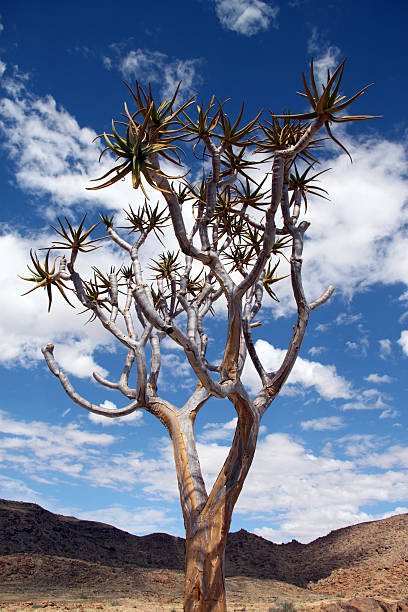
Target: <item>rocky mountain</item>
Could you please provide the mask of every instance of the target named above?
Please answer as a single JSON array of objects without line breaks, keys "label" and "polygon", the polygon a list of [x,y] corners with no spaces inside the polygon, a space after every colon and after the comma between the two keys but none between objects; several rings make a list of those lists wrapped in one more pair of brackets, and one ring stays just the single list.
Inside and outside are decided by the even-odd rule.
[{"label": "rocky mountain", "polygon": [[[226,553],[226,575],[279,580],[303,588],[310,582],[326,581],[335,572],[346,572],[350,567],[368,571],[394,567],[408,580],[408,514],[401,514],[383,520],[364,523],[333,531],[327,535],[305,545],[295,541],[285,544],[278,545],[243,530],[229,534]],[[24,554],[60,557],[94,563],[116,568],[133,566],[150,569],[182,570],[184,566],[184,540],[164,533],[157,533],[141,537],[133,535],[106,524],[54,514],[35,504],[4,500],[0,500],[0,557]]]}]

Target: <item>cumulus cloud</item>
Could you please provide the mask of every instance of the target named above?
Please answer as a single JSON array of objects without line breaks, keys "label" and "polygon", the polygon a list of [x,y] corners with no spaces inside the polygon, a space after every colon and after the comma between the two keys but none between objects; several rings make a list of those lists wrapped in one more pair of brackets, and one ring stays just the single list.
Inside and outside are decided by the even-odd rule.
[{"label": "cumulus cloud", "polygon": [[[352,392],[350,383],[343,377],[338,374],[335,365],[324,365],[319,362],[307,360],[299,357],[296,362],[287,382],[287,385],[297,385],[303,388],[313,389],[324,398],[329,400],[337,398],[347,398],[351,397]],[[274,371],[280,366],[287,351],[276,348],[264,340],[257,340],[256,347],[259,357],[265,368],[269,371]],[[242,378],[244,382],[253,394],[260,388],[259,378],[252,363],[247,359],[244,369]]]},{"label": "cumulus cloud", "polygon": [[[333,169],[324,177],[324,187],[329,191],[331,202],[315,199],[308,208],[307,219],[311,222],[304,250],[304,274],[306,290],[311,299],[320,293],[324,287],[331,283],[340,291],[349,296],[359,289],[378,283],[389,284],[399,282],[405,283],[408,276],[408,253],[402,249],[402,242],[407,240],[405,225],[408,221],[408,210],[405,204],[408,198],[408,182],[405,175],[407,159],[404,145],[381,139],[363,139],[356,141],[350,140],[353,164],[342,154],[333,156],[326,164]],[[387,208],[382,204],[387,200]],[[396,250],[401,255],[396,258]]]},{"label": "cumulus cloud", "polygon": [[392,398],[377,389],[371,388],[362,391],[358,394],[356,393],[352,401],[346,403],[342,406],[342,410],[346,411],[349,410],[362,410],[385,409],[390,408],[386,402]]},{"label": "cumulus cloud", "polygon": [[[374,458],[367,470],[358,456],[351,461],[335,459],[312,453],[301,444],[285,434],[271,434],[260,440],[250,473],[236,507],[236,512],[248,517],[254,514],[253,499],[257,500],[256,515],[264,517],[265,524],[255,532],[279,542],[294,538],[304,542],[319,536],[328,531],[364,520],[370,517],[364,507],[376,502],[401,503],[408,493],[408,475],[404,468],[406,459],[403,449],[393,450],[388,460],[388,454]],[[371,467],[381,464],[384,471],[372,472]],[[395,468],[389,471],[388,465]],[[268,519],[273,524],[268,526]]]},{"label": "cumulus cloud", "polygon": [[115,439],[112,435],[95,433],[81,429],[76,424],[71,423],[66,426],[52,425],[39,421],[28,422],[11,418],[6,412],[0,411],[0,432],[5,434],[0,440],[0,464],[3,469],[17,466],[28,476],[52,476],[52,479],[64,477],[78,478],[84,476],[84,467],[88,458],[93,457],[95,461],[101,449],[112,444]]},{"label": "cumulus cloud", "polygon": [[328,350],[327,347],[317,346],[312,346],[308,351],[309,354],[314,357],[315,356],[323,353],[327,351]]},{"label": "cumulus cloud", "polygon": [[104,58],[104,64],[106,68],[117,67],[125,79],[135,79],[143,83],[157,84],[160,88],[161,94],[168,99],[173,96],[178,84],[182,81],[179,92],[178,100],[185,100],[195,93],[197,87],[201,82],[201,77],[198,70],[201,63],[200,59],[195,58],[185,59],[172,59],[166,54],[158,51],[138,48],[123,54],[121,46],[114,44],[110,46],[114,56]]},{"label": "cumulus cloud", "polygon": [[391,383],[393,379],[389,376],[385,374],[386,375],[380,375],[377,373],[372,373],[363,379],[367,381],[367,382],[371,382],[376,384],[387,383]]},{"label": "cumulus cloud", "polygon": [[337,430],[345,426],[343,421],[341,417],[335,416],[330,417],[323,417],[309,420],[301,422],[301,428],[304,430],[308,430],[323,431],[330,430],[332,431]]},{"label": "cumulus cloud", "polygon": [[[137,426],[142,425],[143,421],[143,414],[142,410],[136,410],[129,414],[122,417],[114,418],[110,418],[100,415],[92,413],[88,413],[89,420],[96,424],[99,424],[103,426],[120,425],[118,424],[124,423],[131,424]],[[117,409],[118,407],[116,404],[106,399],[100,406],[103,408],[113,409]]]},{"label": "cumulus cloud", "polygon": [[[3,146],[14,163],[15,168],[14,175],[17,185],[23,190],[36,196],[46,196],[51,199],[52,206],[42,203],[41,214],[53,220],[60,213],[66,214],[71,207],[76,206],[94,208],[121,209],[128,200],[129,188],[129,181],[120,181],[114,190],[87,191],[91,180],[103,175],[112,166],[112,160],[102,158],[102,164],[97,161],[102,147],[93,141],[97,135],[95,131],[87,127],[81,127],[73,116],[49,95],[42,97],[35,96],[27,89],[27,76],[17,74],[1,82],[7,94],[0,100],[0,132],[4,137]],[[145,198],[135,193],[136,202],[143,203]]]},{"label": "cumulus cloud", "polygon": [[208,443],[217,440],[224,440],[231,441],[236,428],[237,422],[237,418],[233,418],[231,421],[224,423],[208,423],[203,426],[204,431],[200,436],[200,441],[204,443]]},{"label": "cumulus cloud", "polygon": [[38,492],[33,489],[20,479],[13,478],[0,474],[0,498],[7,499],[23,499],[24,501],[37,503],[41,496]]},{"label": "cumulus cloud", "polygon": [[362,318],[362,314],[360,313],[353,315],[348,313],[342,312],[341,312],[336,318],[334,322],[338,325],[351,325],[361,320]]},{"label": "cumulus cloud", "polygon": [[[306,234],[303,259],[303,280],[307,299],[311,301],[321,294],[330,283],[336,287],[336,295],[340,294],[349,299],[356,293],[378,284],[387,285],[401,283],[406,287],[408,275],[407,227],[408,221],[408,183],[406,172],[408,162],[406,142],[396,142],[376,136],[354,138],[344,130],[341,137],[353,157],[353,163],[337,148],[329,148],[329,155],[324,165],[332,169],[322,177],[321,185],[329,192],[330,202],[311,196],[307,212],[303,218],[311,224]],[[295,309],[290,281],[285,279],[276,286],[280,304],[273,303],[274,313],[278,316],[286,316]],[[359,313],[354,314],[342,313],[337,324],[358,323]],[[287,262],[281,260],[280,275],[288,274]],[[358,333],[365,339],[361,347],[362,355],[367,348],[367,341],[361,328]],[[326,331],[331,326],[325,323],[317,326],[316,331]],[[265,177],[259,171],[257,178]],[[360,338],[352,340],[360,342]]]},{"label": "cumulus cloud", "polygon": [[[365,506],[379,502],[395,503],[401,507],[408,494],[408,449],[402,445],[386,446],[385,441],[373,436],[346,436],[336,441],[334,447],[343,448],[348,459],[339,459],[312,452],[300,442],[283,433],[276,433],[260,437],[252,467],[235,511],[248,519],[262,516],[263,522],[258,532],[279,541],[295,538],[307,541],[327,531],[363,520],[367,517]],[[28,422],[9,417],[5,412],[0,412],[0,431],[4,434],[0,442],[0,467],[5,470],[24,470],[25,475],[16,488],[23,496],[41,503],[34,489],[24,482],[27,477],[52,485],[62,478],[128,492],[138,486],[150,499],[176,502],[178,495],[171,442],[166,438],[157,441],[157,451],[151,459],[142,452],[115,451],[113,436],[88,431],[71,423],[64,427],[41,422]],[[75,509],[76,516],[112,523],[129,531],[140,533],[159,529],[161,524],[172,524],[173,512],[156,511],[149,517],[146,509],[133,509],[116,505],[85,512]],[[204,477],[210,490],[229,451],[229,445],[214,441],[199,441],[198,448]],[[7,477],[0,476],[0,489],[6,492],[14,485]],[[221,431],[228,432],[234,425],[234,421],[218,424]],[[145,530],[134,515],[140,511],[146,519]],[[216,424],[206,430],[214,432]]]},{"label": "cumulus cloud", "polygon": [[383,339],[378,341],[379,343],[379,349],[380,357],[385,360],[386,359],[391,355],[392,351],[392,344],[390,339]]},{"label": "cumulus cloud", "polygon": [[71,422],[64,426],[51,424],[43,421],[33,421],[29,422],[9,416],[5,411],[0,411],[0,452],[0,471],[19,470],[24,473],[24,477],[54,485],[68,478],[75,482],[124,491],[133,490],[137,485],[148,495],[174,501],[178,495],[177,483],[175,474],[172,449],[167,438],[160,441],[156,458],[146,458],[142,452],[116,451],[114,445],[118,438],[110,434],[98,433],[82,428]]},{"label": "cumulus cloud", "polygon": [[171,525],[176,522],[173,517],[169,517],[166,510],[149,507],[137,507],[129,509],[120,505],[113,505],[106,508],[101,508],[89,511],[84,511],[80,509],[69,510],[70,514],[74,513],[77,518],[86,520],[102,522],[108,524],[114,525],[120,529],[138,535],[146,535],[155,532],[160,532],[166,529],[171,529]]},{"label": "cumulus cloud", "polygon": [[[0,280],[3,290],[0,294],[0,307],[2,314],[0,325],[0,363],[8,367],[19,365],[26,367],[33,365],[44,359],[39,348],[49,342],[55,343],[55,357],[67,372],[82,378],[90,376],[95,369],[105,376],[107,371],[97,364],[93,355],[94,351],[102,346],[112,351],[112,337],[99,325],[84,325],[88,315],[77,315],[82,309],[81,305],[75,309],[69,307],[55,290],[51,313],[47,312],[48,301],[46,292],[41,288],[23,297],[21,294],[34,286],[22,280],[17,275],[26,276],[30,248],[38,249],[51,242],[50,236],[45,234],[23,237],[17,232],[0,235],[0,256],[2,263],[0,270]],[[119,255],[107,245],[104,249],[97,251],[98,257],[91,262],[107,270],[113,264],[120,267],[122,261]],[[90,272],[84,278],[92,276]]]},{"label": "cumulus cloud", "polygon": [[215,0],[216,12],[218,18],[223,27],[246,36],[251,36],[268,29],[271,24],[277,28],[276,20],[279,10],[277,6],[258,0]]},{"label": "cumulus cloud", "polygon": [[314,68],[316,80],[318,86],[327,82],[327,76],[329,70],[331,75],[339,63],[341,50],[335,45],[330,45],[316,27],[313,27],[311,35],[307,43],[307,49],[308,53],[314,56]]},{"label": "cumulus cloud", "polygon": [[408,330],[403,330],[399,339],[397,342],[401,347],[404,354],[408,356]]},{"label": "cumulus cloud", "polygon": [[369,341],[367,337],[361,337],[357,342],[353,341],[347,341],[346,344],[346,350],[349,350],[355,352],[364,357],[366,357],[368,352],[368,349],[370,345]]},{"label": "cumulus cloud", "polygon": [[343,448],[345,455],[351,458],[357,458],[366,456],[385,444],[384,440],[372,434],[350,434],[339,438],[335,442],[335,444]]},{"label": "cumulus cloud", "polygon": [[377,467],[383,469],[396,469],[401,468],[408,469],[408,448],[400,445],[394,445],[387,448],[383,453],[371,453],[360,459],[361,465]]}]

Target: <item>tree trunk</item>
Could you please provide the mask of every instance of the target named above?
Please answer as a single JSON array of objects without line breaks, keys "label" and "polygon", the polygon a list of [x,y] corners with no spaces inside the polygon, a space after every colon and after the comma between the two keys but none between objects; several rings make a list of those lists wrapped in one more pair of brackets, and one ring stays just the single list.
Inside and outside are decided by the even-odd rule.
[{"label": "tree trunk", "polygon": [[230,520],[225,515],[224,509],[218,508],[215,515],[202,519],[195,534],[186,537],[186,558],[185,581],[184,612],[226,612],[226,598],[224,572],[225,549]]},{"label": "tree trunk", "polygon": [[227,612],[224,573],[225,550],[233,509],[240,493],[253,458],[255,450],[260,421],[260,408],[253,404],[241,385],[239,390],[228,396],[236,409],[238,420],[234,438],[230,451],[209,495],[207,494],[200,466],[193,429],[195,414],[210,395],[204,388],[199,387],[178,415],[174,414],[168,421],[168,427],[172,437],[175,461],[186,534],[186,562],[184,612]]}]

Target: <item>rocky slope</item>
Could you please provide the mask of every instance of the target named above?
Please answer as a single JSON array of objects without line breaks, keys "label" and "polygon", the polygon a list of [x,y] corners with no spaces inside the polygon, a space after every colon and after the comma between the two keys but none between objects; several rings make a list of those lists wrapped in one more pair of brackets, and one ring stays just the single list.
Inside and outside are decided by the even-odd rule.
[{"label": "rocky slope", "polygon": [[[15,599],[18,595],[39,592],[61,596],[68,593],[103,598],[105,593],[118,596],[135,596],[145,598],[147,609],[152,609],[148,601],[181,601],[183,587],[184,539],[161,533],[138,537],[106,524],[53,514],[34,504],[0,500],[0,596]],[[379,521],[364,523],[337,530],[306,545],[293,541],[287,544],[278,545],[243,530],[229,535],[226,556],[226,571],[229,596],[246,602],[247,610],[259,610],[248,603],[259,598],[269,605],[281,599],[304,604],[333,597],[349,598],[376,597],[384,601],[408,599],[408,514],[402,514]],[[338,608],[328,607],[327,611],[348,609],[344,601],[336,604]],[[388,610],[406,610],[396,605]],[[323,612],[326,608],[312,608]]]},{"label": "rocky slope", "polygon": [[[243,530],[229,534],[226,556],[226,576],[245,575],[250,577],[276,579],[302,587],[311,581],[321,581],[332,575],[335,570],[346,570],[351,567],[386,572],[393,566],[401,566],[408,574],[408,514],[402,514],[379,521],[363,523],[334,531],[306,545],[293,541],[287,544],[278,545]],[[0,500],[0,556],[22,553],[57,556],[91,562],[113,567],[136,566],[146,568],[164,568],[181,571],[184,567],[184,539],[161,533],[138,537],[106,524],[53,514],[35,504]]]}]

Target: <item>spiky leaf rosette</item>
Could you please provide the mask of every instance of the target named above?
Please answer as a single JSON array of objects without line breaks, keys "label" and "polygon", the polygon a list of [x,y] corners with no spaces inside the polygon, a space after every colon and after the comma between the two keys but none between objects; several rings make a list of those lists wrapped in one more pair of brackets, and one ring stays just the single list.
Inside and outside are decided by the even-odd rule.
[{"label": "spiky leaf rosette", "polygon": [[317,177],[331,169],[329,168],[324,170],[312,176],[308,177],[308,174],[313,167],[313,165],[308,166],[302,174],[300,174],[295,163],[294,168],[294,172],[290,174],[289,181],[289,191],[293,191],[293,193],[290,202],[290,206],[294,203],[296,192],[300,192],[300,193],[305,205],[305,213],[307,210],[307,195],[309,194],[317,196],[327,200],[330,200],[323,194],[329,194],[324,188],[311,184],[316,181]]},{"label": "spiky leaf rosette", "polygon": [[[132,177],[132,185],[134,189],[141,188],[146,198],[149,199],[142,182],[142,177],[152,188],[164,191],[155,182],[152,177],[158,175],[169,179],[182,178],[181,176],[168,176],[153,165],[150,158],[154,156],[159,155],[174,164],[181,166],[178,150],[183,153],[181,148],[176,145],[172,144],[172,139],[167,139],[162,142],[156,141],[158,136],[157,130],[149,131],[149,122],[154,106],[154,102],[152,102],[144,115],[142,124],[138,122],[131,116],[125,104],[127,123],[112,121],[112,133],[108,134],[104,133],[97,137],[105,139],[107,145],[100,155],[100,159],[107,151],[111,151],[116,157],[116,161],[123,160],[103,175],[92,181],[106,181],[95,187],[88,187],[87,190],[98,190],[112,185],[131,173]],[[126,126],[126,137],[121,136],[116,129],[116,123]]]},{"label": "spiky leaf rosette", "polygon": [[[181,80],[179,83],[171,100],[164,100],[158,107],[153,96],[150,83],[147,94],[136,80],[136,92],[131,88],[127,82],[124,82],[135,102],[138,110],[132,116],[132,120],[140,114],[144,121],[148,116],[148,126],[150,129],[150,136],[151,140],[162,139],[166,135],[178,133],[180,128],[180,123],[176,117],[192,104],[192,99],[189,100],[175,110],[173,110],[174,105],[181,86]],[[126,106],[125,108],[128,116],[130,116]],[[176,129],[169,129],[175,125]]]},{"label": "spiky leaf rosette", "polygon": [[197,110],[198,116],[195,122],[183,109],[182,113],[185,119],[182,123],[182,129],[184,136],[184,140],[191,141],[211,135],[217,126],[220,119],[220,114],[221,106],[213,115],[211,112],[215,105],[215,96],[212,97],[206,109],[204,106],[204,102],[202,101],[201,106],[197,104]]},{"label": "spiky leaf rosette", "polygon": [[139,232],[146,235],[146,236],[152,231],[161,243],[161,239],[164,235],[163,228],[168,225],[169,216],[164,209],[159,211],[159,201],[154,208],[148,204],[146,199],[143,206],[139,206],[136,212],[135,212],[130,205],[130,211],[124,211],[126,215],[126,219],[129,224],[120,228],[123,229],[127,229],[131,232]]},{"label": "spiky leaf rosette", "polygon": [[222,129],[222,134],[216,136],[227,144],[229,150],[231,150],[232,146],[239,147],[245,147],[250,146],[253,142],[251,135],[257,127],[257,123],[263,111],[262,110],[249,122],[245,125],[241,126],[244,109],[244,104],[243,102],[237,120],[232,124],[230,117],[224,113],[223,104],[219,104],[220,112],[220,125]]},{"label": "spiky leaf rosette", "polygon": [[155,272],[156,272],[155,279],[164,279],[168,281],[175,277],[182,266],[178,262],[178,252],[174,253],[174,252],[167,251],[166,253],[160,253],[158,260],[151,260],[154,265],[150,265],[149,268]]},{"label": "spiky leaf rosette", "polygon": [[[263,210],[261,209],[269,203],[263,201],[267,193],[262,191],[262,188],[267,178],[267,176],[258,184],[246,177],[245,185],[242,181],[239,181],[240,185],[240,189],[236,186],[231,188],[236,196],[236,203],[242,203],[246,207],[250,207],[259,210]],[[252,187],[251,182],[255,184],[255,187]]]},{"label": "spiky leaf rosette", "polygon": [[52,288],[57,286],[57,288],[67,303],[72,307],[74,307],[72,303],[69,300],[64,290],[69,290],[69,287],[66,286],[61,279],[56,276],[56,262],[59,257],[55,258],[51,267],[49,261],[50,249],[49,249],[44,260],[44,263],[41,263],[36,253],[35,254],[31,249],[30,256],[33,266],[26,265],[32,276],[28,277],[18,276],[23,280],[36,283],[34,284],[36,285],[22,295],[26,295],[42,287],[47,291],[48,297],[48,312],[50,312],[53,297],[52,294]]},{"label": "spiky leaf rosette", "polygon": [[276,264],[272,266],[270,262],[264,272],[263,283],[264,289],[273,300],[279,302],[279,300],[276,294],[272,289],[272,285],[289,276],[290,275],[286,275],[278,277],[276,274],[277,269],[279,265],[280,261],[278,260]]},{"label": "spiky leaf rosette", "polygon": [[84,224],[86,217],[86,213],[79,224],[78,228],[74,228],[66,217],[64,217],[66,225],[66,227],[58,217],[59,229],[52,225],[50,226],[57,234],[63,238],[63,241],[54,241],[52,244],[51,249],[57,249],[70,250],[76,252],[88,252],[100,248],[94,244],[106,238],[106,237],[88,240],[91,234],[99,224],[99,222],[93,225],[88,230],[84,230]]},{"label": "spiky leaf rosette", "polygon": [[[282,116],[275,115],[270,110],[271,120],[260,125],[265,137],[262,140],[258,141],[257,152],[264,153],[270,153],[272,157],[276,151],[283,150],[296,145],[305,133],[310,124],[299,119],[294,119],[288,110]],[[323,139],[314,139],[309,142],[308,146],[297,155],[308,163],[317,161],[311,150],[322,146]]]},{"label": "spiky leaf rosette", "polygon": [[351,159],[350,154],[341,142],[335,138],[330,129],[330,122],[342,123],[365,120],[380,117],[378,116],[363,115],[347,116],[335,116],[335,113],[341,112],[362,95],[372,84],[366,86],[347,100],[345,95],[339,95],[339,90],[343,75],[346,57],[331,75],[329,70],[326,85],[322,85],[322,93],[319,93],[316,83],[314,71],[313,59],[311,60],[310,73],[311,86],[309,88],[304,71],[303,73],[303,81],[305,92],[296,92],[308,99],[312,107],[313,112],[293,115],[274,115],[277,119],[288,118],[294,120],[308,120],[320,117],[323,121],[328,135],[336,144],[342,148]]}]

